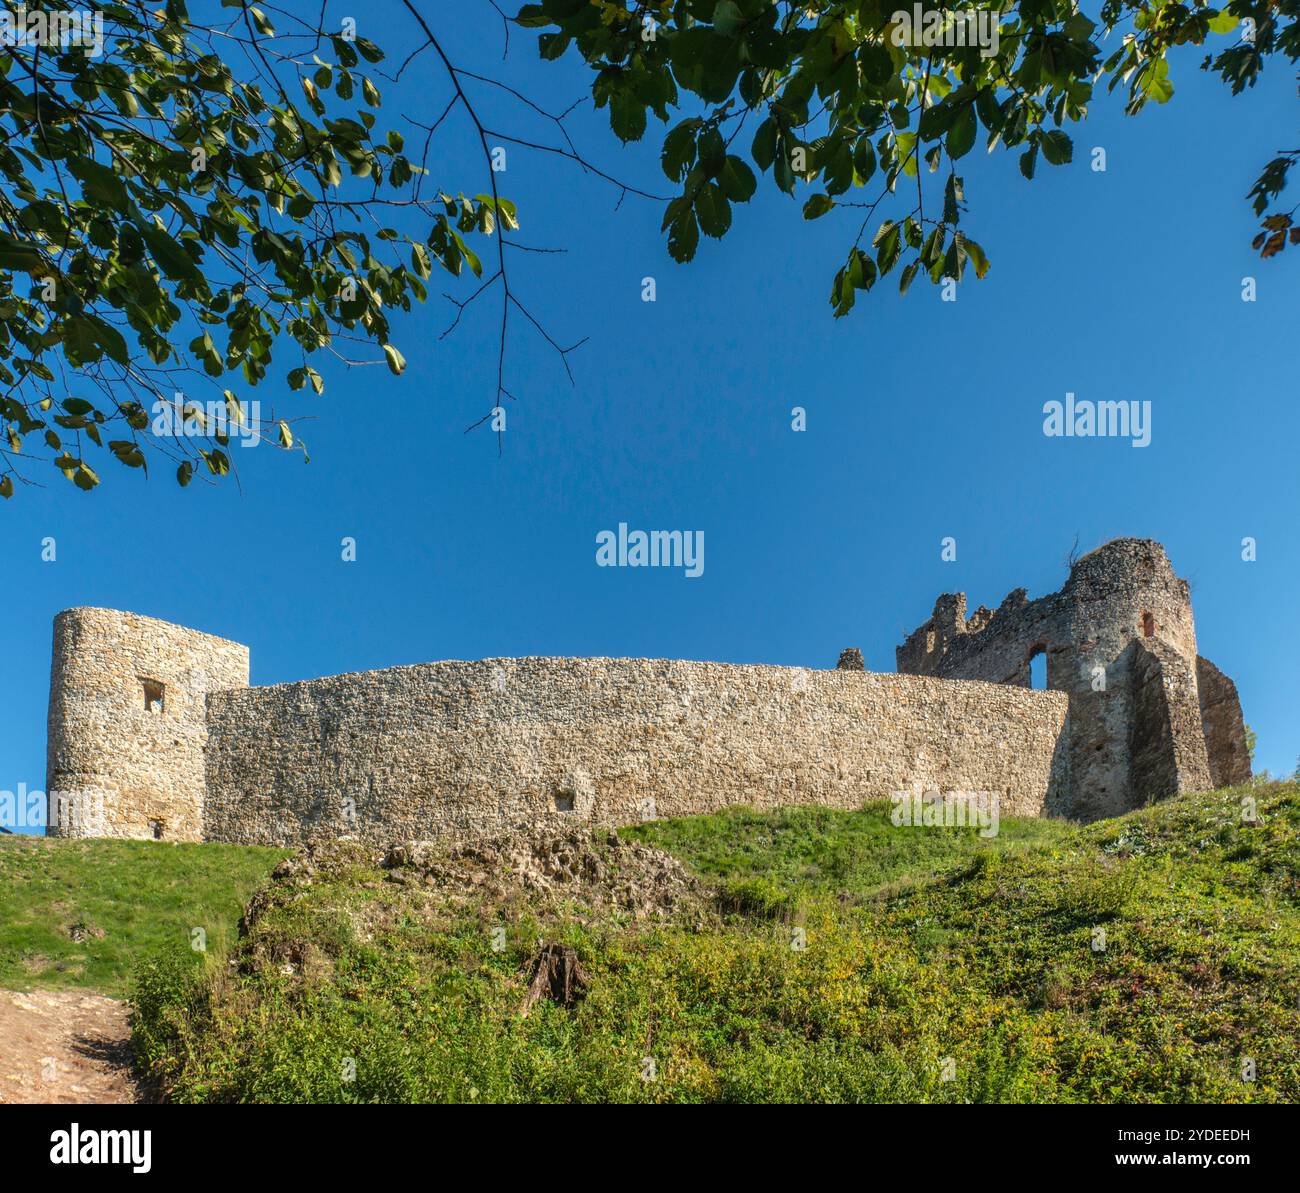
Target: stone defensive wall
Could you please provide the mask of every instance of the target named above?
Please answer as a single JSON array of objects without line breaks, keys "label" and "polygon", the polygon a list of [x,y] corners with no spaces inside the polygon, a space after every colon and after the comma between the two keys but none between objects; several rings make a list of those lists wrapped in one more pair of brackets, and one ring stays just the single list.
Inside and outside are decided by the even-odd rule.
[{"label": "stone defensive wall", "polygon": [[849,809],[899,791],[997,792],[1002,816],[1058,812],[1066,784],[1063,737],[1068,700],[1064,693],[918,676],[663,660],[524,658],[425,664],[208,695],[203,837],[212,841],[295,845],[344,835],[379,845],[449,833],[472,833],[564,814],[608,824],[710,812],[740,803],[761,809],[793,804],[818,804]]}]

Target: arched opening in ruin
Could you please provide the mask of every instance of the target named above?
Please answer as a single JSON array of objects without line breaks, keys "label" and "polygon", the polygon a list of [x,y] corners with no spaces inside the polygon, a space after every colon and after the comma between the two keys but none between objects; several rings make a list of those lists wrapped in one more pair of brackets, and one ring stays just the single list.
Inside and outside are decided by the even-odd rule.
[{"label": "arched opening in ruin", "polygon": [[1142,636],[1148,638],[1153,637],[1155,632],[1155,622],[1153,614],[1149,611],[1143,612],[1141,621],[1142,627]]},{"label": "arched opening in ruin", "polygon": [[148,679],[142,679],[143,699],[145,711],[158,714],[163,714],[165,706],[165,686],[159,681]]},{"label": "arched opening in ruin", "polygon": [[1033,648],[1028,661],[1029,669],[1029,687],[1036,690],[1047,690],[1047,671],[1046,648],[1042,643]]}]

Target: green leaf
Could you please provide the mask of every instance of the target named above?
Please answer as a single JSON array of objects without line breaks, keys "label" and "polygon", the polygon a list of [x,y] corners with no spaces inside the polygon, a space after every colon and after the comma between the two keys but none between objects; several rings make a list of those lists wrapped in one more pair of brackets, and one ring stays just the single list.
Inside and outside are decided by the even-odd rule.
[{"label": "green leaf", "polygon": [[684,181],[695,158],[695,132],[701,121],[697,118],[692,118],[681,122],[671,130],[665,138],[661,154],[661,166],[666,176],[673,181],[679,183]]},{"label": "green leaf", "polygon": [[773,176],[778,188],[785,193],[793,195],[796,178],[791,159],[790,144],[783,138],[777,141],[777,150],[773,165]]},{"label": "green leaf", "polygon": [[880,274],[888,273],[896,263],[901,249],[901,230],[895,223],[885,232],[878,245],[876,258]]},{"label": "green leaf", "polygon": [[983,279],[989,270],[989,263],[983,249],[978,243],[963,236],[962,240],[963,246],[975,270],[976,278]]},{"label": "green leaf", "polygon": [[199,281],[202,276],[194,260],[182,246],[167,233],[147,219],[136,226],[156,262],[167,277],[174,280]]},{"label": "green leaf", "polygon": [[430,253],[423,243],[413,243],[411,256],[413,269],[421,278],[426,279],[430,277],[432,272],[432,262]]},{"label": "green leaf", "polygon": [[395,375],[400,375],[406,367],[406,360],[393,344],[385,344],[383,348],[389,369]]},{"label": "green leaf", "polygon": [[746,163],[736,155],[728,155],[718,177],[718,181],[726,197],[733,202],[747,202],[756,191],[757,183],[755,176]]},{"label": "green leaf", "polygon": [[948,130],[945,143],[949,156],[954,159],[958,159],[966,154],[973,145],[977,129],[975,109],[973,103],[967,103],[954,118]]},{"label": "green leaf", "polygon": [[250,5],[247,9],[258,31],[268,38],[275,36],[275,30],[273,26],[261,9]]},{"label": "green leaf", "polygon": [[1078,42],[1086,42],[1090,40],[1097,24],[1081,12],[1076,12],[1063,24],[1063,32],[1072,40]]},{"label": "green leaf", "polygon": [[876,169],[877,164],[875,152],[869,136],[864,134],[858,141],[855,147],[853,160],[854,164],[855,182],[859,185],[863,185],[870,180]]},{"label": "green leaf", "polygon": [[909,177],[915,177],[918,172],[917,134],[908,132],[899,132],[896,137],[898,160],[901,164],[902,172]]},{"label": "green leaf", "polygon": [[698,244],[699,230],[694,212],[688,206],[673,220],[669,230],[668,249],[671,257],[680,264],[693,260]]},{"label": "green leaf", "polygon": [[846,273],[849,282],[857,289],[870,289],[877,279],[877,269],[875,264],[865,252],[855,247],[850,253]]},{"label": "green leaf", "polygon": [[129,209],[130,199],[127,189],[121,177],[111,169],[88,157],[72,157],[68,163],[68,171],[81,182],[84,197],[94,205],[107,207],[125,214]]},{"label": "green leaf", "polygon": [[1072,159],[1072,143],[1070,138],[1063,130],[1051,130],[1040,138],[1043,156],[1050,165],[1059,165],[1069,163]]},{"label": "green leaf", "polygon": [[1168,61],[1161,57],[1152,60],[1142,69],[1135,82],[1135,89],[1142,94],[1144,98],[1155,99],[1157,103],[1165,103],[1172,97],[1174,89],[1172,84],[1168,79]]},{"label": "green leaf", "polygon": [[964,198],[964,193],[961,179],[954,174],[950,174],[945,185],[943,217],[944,221],[951,224],[955,224],[959,221],[960,211],[959,205]]},{"label": "green leaf", "polygon": [[647,124],[645,105],[628,90],[620,90],[613,95],[610,102],[610,124],[615,134],[625,143],[637,141],[644,135]]},{"label": "green leaf", "polygon": [[713,11],[712,18],[712,23],[716,31],[724,37],[734,37],[740,34],[744,27],[745,22],[744,17],[738,5],[732,0],[719,0]]},{"label": "green leaf", "polygon": [[751,154],[756,164],[760,169],[765,171],[771,167],[775,159],[777,144],[777,125],[773,118],[769,116],[760,125],[754,137],[751,148]]},{"label": "green leaf", "polygon": [[114,440],[109,442],[109,448],[120,462],[130,467],[143,468],[145,464],[145,458],[143,453],[134,441],[126,440]]},{"label": "green leaf", "polygon": [[731,211],[729,203],[719,186],[715,183],[709,182],[704,185],[696,197],[694,206],[701,231],[712,238],[721,238],[729,229],[731,222]]},{"label": "green leaf", "polygon": [[803,219],[808,220],[814,220],[824,215],[834,208],[835,204],[834,200],[828,195],[819,193],[814,195],[807,200],[803,208]]},{"label": "green leaf", "polygon": [[852,308],[856,300],[856,290],[848,276],[846,269],[840,268],[834,277],[830,298],[830,302],[834,309],[833,317],[837,319],[847,314]]}]

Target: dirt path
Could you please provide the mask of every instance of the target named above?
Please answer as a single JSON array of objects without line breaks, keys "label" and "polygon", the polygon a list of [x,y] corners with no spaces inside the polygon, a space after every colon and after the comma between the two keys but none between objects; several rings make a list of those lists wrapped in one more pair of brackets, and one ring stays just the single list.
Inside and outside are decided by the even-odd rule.
[{"label": "dirt path", "polygon": [[130,1103],[140,1100],[132,1075],[126,1003],[86,992],[0,992],[0,1103]]}]

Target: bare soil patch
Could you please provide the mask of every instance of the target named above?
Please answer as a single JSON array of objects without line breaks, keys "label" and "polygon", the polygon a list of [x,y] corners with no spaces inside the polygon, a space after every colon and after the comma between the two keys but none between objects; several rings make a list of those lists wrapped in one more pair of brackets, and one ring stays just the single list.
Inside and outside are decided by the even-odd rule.
[{"label": "bare soil patch", "polygon": [[16,992],[0,991],[0,1104],[124,1104],[142,1100],[133,1075],[126,1002],[81,991],[56,992],[48,991]]}]

